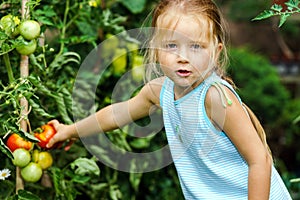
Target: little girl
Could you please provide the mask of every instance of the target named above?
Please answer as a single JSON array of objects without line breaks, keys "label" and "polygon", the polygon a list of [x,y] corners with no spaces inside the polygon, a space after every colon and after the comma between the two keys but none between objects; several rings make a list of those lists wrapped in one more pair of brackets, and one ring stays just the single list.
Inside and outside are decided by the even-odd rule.
[{"label": "little girl", "polygon": [[[147,76],[152,77],[154,73],[160,77],[149,81],[137,95],[127,101],[110,105],[100,110],[93,115],[71,125],[60,124],[56,119],[50,122],[56,128],[57,133],[48,144],[48,148],[58,142],[77,137],[99,133],[99,126],[102,132],[109,131],[151,114],[156,109],[162,108],[165,128],[171,152],[185,198],[189,200],[219,200],[229,199],[236,200],[240,199],[263,200],[269,199],[276,200],[286,200],[291,198],[284,184],[272,163],[272,157],[266,142],[264,131],[254,114],[243,104],[223,70],[226,63],[225,35],[222,18],[216,5],[210,0],[161,0],[153,12],[152,25],[155,29],[152,33],[147,54]],[[113,110],[119,110],[116,116]]]}]

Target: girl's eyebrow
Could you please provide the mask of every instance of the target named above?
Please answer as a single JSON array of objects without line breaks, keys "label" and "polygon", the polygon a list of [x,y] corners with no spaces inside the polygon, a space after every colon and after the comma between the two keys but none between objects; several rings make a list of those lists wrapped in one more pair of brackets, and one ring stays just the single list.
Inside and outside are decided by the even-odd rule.
[{"label": "girl's eyebrow", "polygon": [[208,42],[201,40],[203,41],[197,40],[193,41],[188,42],[190,43],[203,44],[207,44]]},{"label": "girl's eyebrow", "polygon": [[197,40],[190,40],[189,43],[203,43],[203,41]]},{"label": "girl's eyebrow", "polygon": [[176,40],[162,40],[162,42],[166,43],[167,42],[176,42]]}]

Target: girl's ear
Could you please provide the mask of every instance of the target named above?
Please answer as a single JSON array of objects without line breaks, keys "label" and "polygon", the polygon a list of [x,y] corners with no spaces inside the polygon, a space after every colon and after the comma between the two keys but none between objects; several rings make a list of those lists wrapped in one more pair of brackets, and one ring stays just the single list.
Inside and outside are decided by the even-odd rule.
[{"label": "girl's ear", "polygon": [[216,58],[218,58],[219,57],[221,52],[223,48],[223,44],[222,43],[218,43],[216,50]]},{"label": "girl's ear", "polygon": [[217,50],[219,54],[223,48],[223,44],[222,43],[218,43]]}]

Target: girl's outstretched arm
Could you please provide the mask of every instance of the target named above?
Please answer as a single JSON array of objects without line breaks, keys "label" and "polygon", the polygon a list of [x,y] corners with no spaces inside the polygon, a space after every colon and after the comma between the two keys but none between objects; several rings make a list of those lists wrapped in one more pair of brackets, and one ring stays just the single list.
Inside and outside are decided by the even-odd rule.
[{"label": "girl's outstretched arm", "polygon": [[265,200],[269,199],[272,161],[271,156],[259,137],[250,119],[235,95],[233,94],[231,90],[224,86],[222,86],[228,96],[232,101],[232,105],[228,105],[224,107],[219,91],[215,87],[211,87],[208,91],[205,102],[206,109],[207,113],[211,120],[219,129],[224,131],[236,147],[239,152],[244,158],[249,166],[248,177],[248,200]]},{"label": "girl's outstretched arm", "polygon": [[152,81],[146,84],[137,95],[130,99],[126,101],[118,103],[112,104],[99,110],[95,114],[91,115],[84,119],[73,124],[69,125],[62,124],[55,120],[50,121],[49,124],[52,124],[55,128],[57,132],[47,145],[48,148],[52,147],[55,143],[64,141],[68,139],[73,138],[83,137],[98,133],[101,133],[113,130],[123,126],[143,117],[147,116],[157,109],[159,105],[159,96],[163,79],[164,78],[160,78]]}]

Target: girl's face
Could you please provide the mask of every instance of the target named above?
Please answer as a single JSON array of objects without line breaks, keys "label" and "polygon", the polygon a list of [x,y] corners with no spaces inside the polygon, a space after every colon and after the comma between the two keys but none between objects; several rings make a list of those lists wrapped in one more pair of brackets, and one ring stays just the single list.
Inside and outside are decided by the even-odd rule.
[{"label": "girl's face", "polygon": [[[216,47],[212,48],[211,40],[209,34],[209,26],[207,20],[203,19],[200,23],[195,17],[187,15],[182,15],[178,17],[174,15],[165,16],[165,21],[169,18],[170,22],[175,20],[176,22],[170,30],[163,31],[163,35],[160,40],[160,47],[158,51],[158,58],[161,68],[165,75],[169,77],[175,84],[175,95],[177,92],[177,97],[182,96],[196,87],[208,76],[209,76],[215,64],[211,63],[212,49],[216,49]],[[217,48],[221,49],[221,43]]]}]

